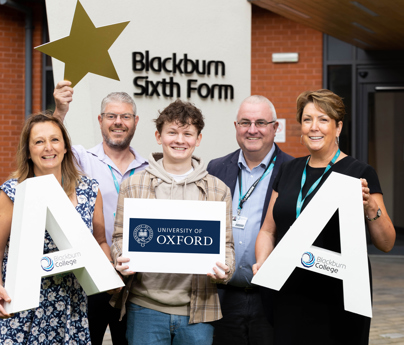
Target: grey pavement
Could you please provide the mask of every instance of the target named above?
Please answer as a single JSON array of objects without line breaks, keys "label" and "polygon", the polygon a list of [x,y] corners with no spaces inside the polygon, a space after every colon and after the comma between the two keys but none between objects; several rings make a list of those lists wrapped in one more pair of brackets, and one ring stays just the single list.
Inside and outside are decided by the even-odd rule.
[{"label": "grey pavement", "polygon": [[[103,340],[103,345],[112,345],[112,343],[109,327],[108,327]],[[115,345],[117,345],[116,343]]]},{"label": "grey pavement", "polygon": [[404,256],[384,255],[371,255],[370,258],[372,267],[373,279],[373,315],[370,334],[369,345],[388,344],[404,344]]},{"label": "grey pavement", "polygon": [[[373,281],[373,315],[371,327],[369,345],[387,345],[392,344],[399,345],[404,345],[404,255],[371,255],[370,259],[372,267]],[[103,345],[113,345],[108,329],[104,339]]]}]

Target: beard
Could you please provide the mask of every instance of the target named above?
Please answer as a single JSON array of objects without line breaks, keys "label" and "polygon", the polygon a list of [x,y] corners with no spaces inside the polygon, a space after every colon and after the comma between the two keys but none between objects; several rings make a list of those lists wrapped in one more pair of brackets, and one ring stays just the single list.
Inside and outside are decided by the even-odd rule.
[{"label": "beard", "polygon": [[125,138],[121,139],[112,139],[109,135],[108,128],[107,131],[102,131],[103,140],[107,145],[110,148],[118,151],[122,151],[128,148],[133,137],[135,132],[135,128],[130,132],[128,132],[128,134]]}]

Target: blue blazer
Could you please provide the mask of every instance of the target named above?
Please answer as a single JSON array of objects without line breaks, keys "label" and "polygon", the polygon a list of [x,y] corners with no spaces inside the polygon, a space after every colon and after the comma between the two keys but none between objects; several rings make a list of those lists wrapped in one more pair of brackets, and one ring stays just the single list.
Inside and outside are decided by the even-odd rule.
[{"label": "blue blazer", "polygon": [[[218,178],[224,182],[231,190],[232,197],[234,196],[235,186],[236,188],[237,179],[239,171],[238,161],[240,150],[239,148],[238,150],[223,157],[212,160],[208,165],[207,169],[210,174]],[[265,199],[261,221],[261,226],[265,218],[268,206],[272,192],[272,186],[274,181],[283,162],[287,162],[295,158],[281,151],[279,147],[275,143],[275,150],[274,155],[277,155],[277,157],[274,168],[268,187]]]}]

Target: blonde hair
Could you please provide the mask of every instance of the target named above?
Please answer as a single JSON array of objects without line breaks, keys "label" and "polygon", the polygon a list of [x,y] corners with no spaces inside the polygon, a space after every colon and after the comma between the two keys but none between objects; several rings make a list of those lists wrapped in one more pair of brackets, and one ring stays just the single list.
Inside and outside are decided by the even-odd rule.
[{"label": "blonde hair", "polygon": [[300,124],[302,120],[303,111],[305,107],[308,103],[312,103],[319,109],[325,112],[330,118],[334,119],[337,123],[344,120],[344,117],[346,113],[344,104],[341,98],[337,95],[331,91],[326,89],[322,89],[315,91],[306,91],[300,94],[297,99],[297,110],[296,119]]},{"label": "blonde hair", "polygon": [[17,170],[12,173],[10,177],[17,179],[19,183],[24,182],[27,178],[34,177],[34,164],[30,158],[29,143],[31,131],[34,125],[38,123],[50,122],[56,125],[61,130],[66,151],[61,166],[63,182],[63,188],[67,195],[71,196],[74,192],[76,186],[80,177],[81,171],[79,171],[77,161],[73,153],[70,138],[66,129],[60,120],[48,112],[41,112],[30,116],[26,121],[24,125],[21,133],[16,155],[17,165]]}]

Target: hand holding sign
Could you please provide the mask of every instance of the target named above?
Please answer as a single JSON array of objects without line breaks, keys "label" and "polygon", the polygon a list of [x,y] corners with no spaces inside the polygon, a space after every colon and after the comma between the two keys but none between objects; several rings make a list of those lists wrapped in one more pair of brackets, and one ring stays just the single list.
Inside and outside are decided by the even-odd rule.
[{"label": "hand holding sign", "polygon": [[136,272],[129,270],[129,266],[127,263],[131,262],[129,258],[122,257],[118,257],[117,260],[116,270],[123,276],[129,276],[135,274]]},{"label": "hand holding sign", "polygon": [[214,274],[210,273],[206,274],[216,283],[219,283],[228,279],[228,276],[230,268],[227,265],[220,262],[216,262],[217,267],[221,268],[220,269],[213,267]]}]

